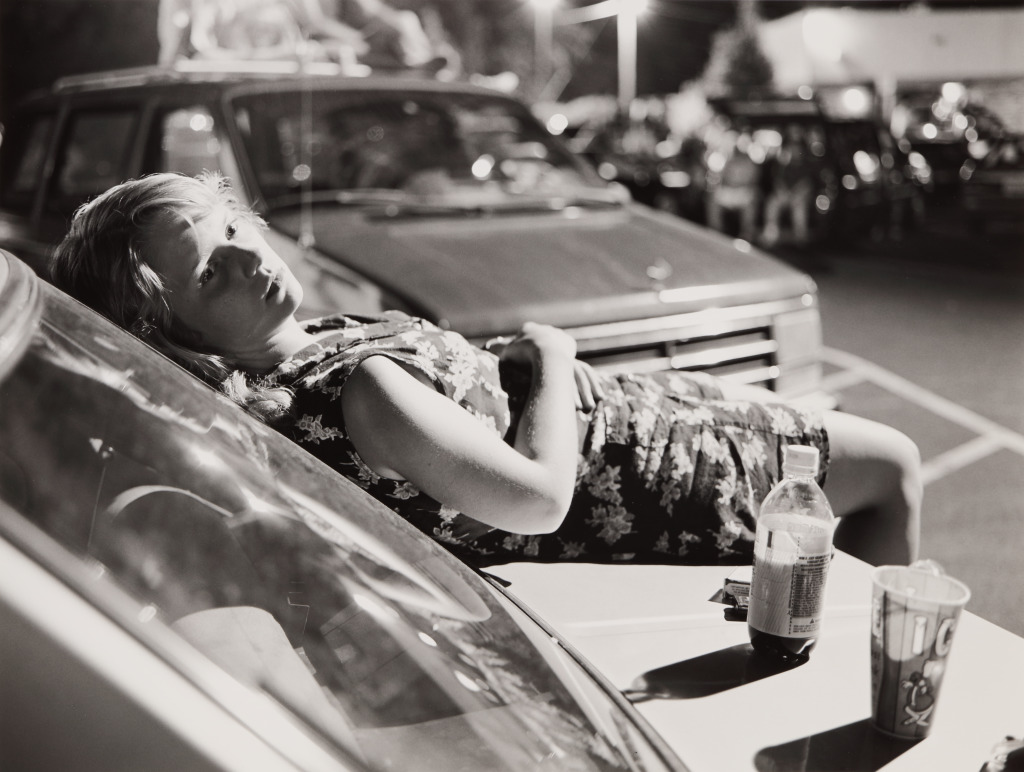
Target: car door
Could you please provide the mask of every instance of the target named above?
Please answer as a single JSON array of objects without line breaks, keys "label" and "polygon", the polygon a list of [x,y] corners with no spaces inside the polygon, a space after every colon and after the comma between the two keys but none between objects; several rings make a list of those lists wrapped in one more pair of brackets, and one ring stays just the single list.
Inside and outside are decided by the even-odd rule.
[{"label": "car door", "polygon": [[0,244],[18,251],[36,272],[43,273],[50,249],[63,236],[76,209],[84,202],[116,183],[132,175],[137,169],[138,128],[142,117],[142,104],[123,98],[94,100],[86,98],[48,100],[22,114],[12,124],[11,140],[3,150],[3,178],[0,220]]},{"label": "car door", "polygon": [[37,271],[44,263],[49,247],[37,232],[36,224],[50,151],[53,144],[58,122],[56,105],[49,105],[41,108],[23,112],[7,129],[0,152],[0,245],[16,251]]},{"label": "car door", "polygon": [[132,100],[70,101],[61,118],[51,164],[43,181],[44,193],[39,212],[37,231],[42,240],[53,244],[62,237],[75,211],[81,204],[133,174],[136,169],[137,135],[142,116],[142,105]]}]

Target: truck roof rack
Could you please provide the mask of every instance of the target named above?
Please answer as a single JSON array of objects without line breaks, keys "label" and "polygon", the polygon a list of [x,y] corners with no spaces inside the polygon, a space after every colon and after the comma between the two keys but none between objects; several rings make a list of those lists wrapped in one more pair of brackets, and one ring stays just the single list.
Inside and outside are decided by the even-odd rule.
[{"label": "truck roof rack", "polygon": [[185,82],[193,79],[220,76],[273,76],[298,75],[363,77],[371,73],[371,69],[362,65],[344,67],[334,62],[303,61],[296,59],[281,60],[226,59],[222,60],[192,59],[180,59],[166,65],[152,65],[65,76],[56,80],[53,87],[54,91],[86,90],[90,88],[118,86],[125,87],[158,81]]},{"label": "truck roof rack", "polygon": [[717,98],[708,100],[712,107],[718,111],[732,117],[739,118],[751,116],[762,116],[771,115],[783,117],[818,117],[822,115],[821,105],[815,100],[808,100],[800,98],[782,97],[745,99],[735,98]]}]

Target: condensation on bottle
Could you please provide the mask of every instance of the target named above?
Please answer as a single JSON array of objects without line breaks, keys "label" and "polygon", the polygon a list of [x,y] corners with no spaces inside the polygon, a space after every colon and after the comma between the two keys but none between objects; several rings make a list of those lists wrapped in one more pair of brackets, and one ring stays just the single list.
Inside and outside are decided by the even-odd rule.
[{"label": "condensation on bottle", "polygon": [[782,480],[771,490],[762,503],[755,534],[754,558],[747,620],[751,643],[754,649],[787,663],[798,663],[806,660],[817,641],[821,629],[825,585],[833,550],[832,541],[835,520],[830,504],[816,480],[819,464],[818,448],[791,444],[786,448]]}]

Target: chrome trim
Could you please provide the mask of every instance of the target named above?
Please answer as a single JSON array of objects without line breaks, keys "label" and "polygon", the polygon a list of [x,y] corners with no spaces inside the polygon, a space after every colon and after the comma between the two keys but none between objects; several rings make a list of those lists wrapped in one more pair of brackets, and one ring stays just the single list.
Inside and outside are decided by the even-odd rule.
[{"label": "chrome trim", "polygon": [[[609,374],[627,373],[646,374],[675,370],[707,372],[729,381],[760,385],[788,397],[814,392],[820,379],[820,368],[814,368],[815,349],[820,349],[820,321],[814,296],[805,294],[799,297],[732,308],[712,309],[657,319],[644,319],[570,329],[569,333],[592,336],[578,341],[579,357],[600,371]],[[802,351],[808,345],[812,350]]]},{"label": "chrome trim", "polygon": [[[778,367],[774,365],[762,365],[717,375],[723,380],[736,383],[765,385],[769,389],[774,388],[770,385],[780,376]],[[596,370],[608,374],[618,374],[622,373],[637,374],[646,374],[665,371],[670,369],[660,360],[650,360],[638,364],[634,363],[614,363],[609,365],[595,366]]]},{"label": "chrome trim", "polygon": [[764,384],[774,382],[780,375],[779,368],[774,365],[753,368],[722,375],[723,380],[747,384]]},{"label": "chrome trim", "polygon": [[[688,331],[685,338],[700,337],[711,337],[744,329],[769,327],[774,317],[780,314],[808,308],[808,304],[803,297],[726,308],[715,308],[679,314],[576,327],[565,328],[579,343],[582,351],[588,351],[586,344],[591,341],[599,342],[602,348],[607,348],[614,338],[630,338],[629,345],[641,345],[676,340],[681,337],[679,331],[684,328]],[[698,328],[698,334],[694,334],[694,328]]]},{"label": "chrome trim", "polygon": [[731,347],[727,345],[712,349],[697,352],[678,354],[670,357],[670,363],[671,369],[689,369],[695,367],[706,367],[738,360],[759,358],[774,355],[779,349],[778,342],[769,339],[761,342],[736,345]]}]

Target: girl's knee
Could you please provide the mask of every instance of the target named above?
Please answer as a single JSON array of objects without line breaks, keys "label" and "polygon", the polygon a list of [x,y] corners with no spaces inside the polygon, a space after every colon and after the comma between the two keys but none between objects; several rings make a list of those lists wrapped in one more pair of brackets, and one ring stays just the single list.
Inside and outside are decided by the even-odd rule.
[{"label": "girl's knee", "polygon": [[889,466],[888,476],[893,495],[902,499],[911,517],[916,518],[923,495],[923,484],[921,472],[921,459],[919,447],[909,436],[894,428],[885,426],[878,446],[880,460]]},{"label": "girl's knee", "polygon": [[898,484],[890,498],[890,517],[894,514],[899,515],[895,520],[902,525],[907,547],[906,563],[911,562],[917,558],[920,543],[921,523],[921,511],[923,500],[923,483],[920,452],[916,443],[901,432],[895,432],[899,436],[894,438],[891,445],[894,460],[899,473]]},{"label": "girl's knee", "polygon": [[904,471],[903,480],[905,495],[908,499],[915,518],[919,518],[924,486],[920,451],[916,443],[906,435],[902,435],[906,444],[903,450],[904,455],[902,467]]},{"label": "girl's knee", "polygon": [[826,417],[826,427],[829,437],[831,462],[829,479],[840,498],[846,500],[851,510],[877,505],[882,500],[904,499],[906,508],[914,512],[920,504],[922,487],[920,452],[916,443],[903,432],[884,424],[844,413],[828,413]]},{"label": "girl's knee", "polygon": [[920,499],[923,488],[923,483],[921,473],[921,458],[920,451],[916,443],[909,436],[898,430],[890,428],[891,438],[886,443],[892,462],[898,471],[900,484],[905,490],[908,497]]},{"label": "girl's knee", "polygon": [[911,473],[920,467],[920,454],[916,443],[903,432],[886,424],[849,414],[830,411],[825,414],[825,426],[829,439],[832,456],[841,461],[846,460],[868,462],[880,462]]},{"label": "girl's knee", "polygon": [[923,494],[920,453],[917,444],[904,433],[886,425],[844,414],[826,416],[833,462],[829,469],[825,490],[837,515],[842,515],[844,521],[837,532],[837,545],[874,564],[889,563],[908,563],[917,556],[920,534],[920,513]]}]

